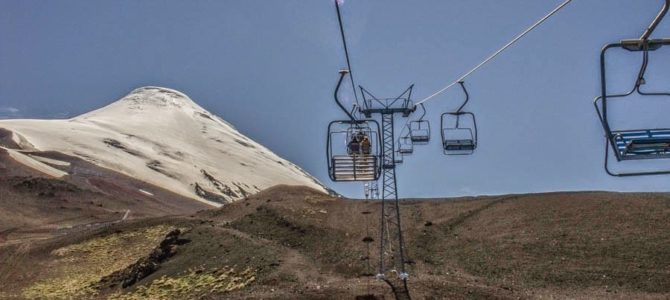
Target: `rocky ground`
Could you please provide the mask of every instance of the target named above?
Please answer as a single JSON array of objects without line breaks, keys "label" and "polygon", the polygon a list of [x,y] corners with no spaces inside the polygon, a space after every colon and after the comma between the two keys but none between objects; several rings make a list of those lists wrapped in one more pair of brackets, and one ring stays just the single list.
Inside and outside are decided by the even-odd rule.
[{"label": "rocky ground", "polygon": [[[99,223],[99,227],[83,226],[38,239],[27,239],[9,235],[0,244],[0,298],[15,299],[49,298],[152,299],[357,299],[392,299],[389,287],[369,277],[366,236],[376,241],[380,202],[338,199],[301,187],[278,186],[219,209],[201,211],[179,216],[158,216]],[[670,195],[660,194],[593,193],[564,193],[426,201],[416,200],[404,201],[401,207],[409,256],[413,263],[410,268],[410,289],[414,299],[477,299],[481,298],[522,299],[568,298],[573,299],[668,299],[670,291]],[[24,183],[5,180],[5,188],[21,194]],[[48,203],[61,194],[58,190],[53,197],[36,198]],[[376,256],[376,243],[372,243],[372,266]],[[21,209],[2,207],[4,213],[11,209]]]}]

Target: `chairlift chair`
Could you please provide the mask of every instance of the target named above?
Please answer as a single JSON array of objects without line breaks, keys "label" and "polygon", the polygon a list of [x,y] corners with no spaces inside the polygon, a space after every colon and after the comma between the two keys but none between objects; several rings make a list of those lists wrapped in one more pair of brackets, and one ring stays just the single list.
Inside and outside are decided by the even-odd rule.
[{"label": "chairlift chair", "polygon": [[478,135],[475,115],[471,112],[466,112],[462,110],[469,100],[469,95],[462,80],[460,84],[465,94],[466,98],[462,105],[454,112],[446,112],[441,115],[441,132],[443,152],[447,155],[472,155],[477,147]]},{"label": "chairlift chair", "polygon": [[[380,132],[378,123],[373,120],[342,120],[330,122],[328,129],[327,151],[329,175],[333,181],[370,181],[377,180],[381,174],[380,161]],[[360,144],[356,139],[361,136],[365,136],[369,141],[369,147]]]},{"label": "chairlift chair", "polygon": [[413,153],[413,145],[412,140],[410,135],[408,134],[409,135],[401,136],[398,140],[398,153],[402,154],[403,155],[408,155]]},{"label": "chairlift chair", "polygon": [[[608,105],[612,105],[611,100],[616,99],[622,99],[632,95],[636,95],[647,98],[670,97],[670,92],[651,92],[645,91],[641,88],[645,83],[645,75],[649,62],[650,53],[658,50],[664,46],[670,45],[670,39],[649,39],[651,34],[667,13],[670,6],[670,0],[665,0],[665,4],[656,18],[640,39],[626,40],[606,45],[602,50],[600,58],[601,76],[601,95],[594,100],[595,108],[604,130],[606,139],[604,168],[609,175],[616,176],[636,176],[670,174],[670,170],[661,170],[630,172],[619,173],[611,170],[609,155],[611,147],[617,162],[636,160],[663,159],[670,158],[670,128],[619,129],[608,116]],[[606,54],[609,50],[618,48],[642,55],[642,63],[635,84],[629,92],[621,94],[609,94],[607,85]]]},{"label": "chairlift chair", "polygon": [[396,150],[394,156],[394,162],[395,164],[399,164],[403,163],[404,159],[404,155],[398,150]]},{"label": "chairlift chair", "polygon": [[[474,114],[469,112],[448,112],[441,115],[443,150],[446,155],[468,155],[473,154],[477,146],[477,128]],[[469,118],[471,121],[472,127],[465,127],[462,122],[464,118]],[[455,123],[450,123],[448,119],[455,119]]]},{"label": "chairlift chair", "polygon": [[340,108],[349,118],[348,120],[339,120],[330,122],[328,126],[326,152],[329,177],[334,181],[374,181],[378,179],[381,173],[381,146],[380,125],[374,120],[360,120],[355,118],[344,106],[340,101],[338,95],[339,89],[344,78],[349,72],[348,70],[341,70],[339,79],[334,94],[335,101]]},{"label": "chairlift chair", "polygon": [[419,119],[412,121],[408,123],[411,140],[414,144],[426,144],[430,141],[431,131],[430,124],[428,120],[423,120],[424,116],[425,116],[426,112],[424,105],[420,103],[423,113]]}]

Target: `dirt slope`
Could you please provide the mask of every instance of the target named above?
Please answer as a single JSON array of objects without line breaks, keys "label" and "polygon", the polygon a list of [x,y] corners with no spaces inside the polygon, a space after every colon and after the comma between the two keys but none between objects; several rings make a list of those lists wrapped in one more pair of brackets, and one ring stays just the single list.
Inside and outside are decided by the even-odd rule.
[{"label": "dirt slope", "polygon": [[[75,232],[52,239],[0,246],[0,298],[30,298],[47,295],[51,298],[172,299],[196,298],[213,299],[351,299],[369,293],[379,298],[392,299],[388,287],[363,275],[369,273],[365,237],[377,238],[379,203],[336,199],[303,187],[278,186],[223,208],[180,217],[165,217],[117,223],[97,229]],[[410,270],[410,287],[414,299],[540,298],[625,299],[636,298],[667,299],[670,295],[670,196],[662,194],[559,193],[483,198],[469,200],[404,202],[402,206],[409,255],[413,263]],[[370,258],[373,263],[377,255],[374,246]]]},{"label": "dirt slope", "polygon": [[40,172],[15,161],[5,149],[0,149],[0,245],[20,242],[24,240],[49,238],[78,230],[95,228],[125,219],[129,220],[142,218],[185,214],[211,208],[208,206],[152,185],[110,170],[97,167],[80,159],[56,153],[40,152],[33,156],[46,159],[54,158],[69,165],[54,166],[68,172],[68,176],[59,179],[46,177]]}]

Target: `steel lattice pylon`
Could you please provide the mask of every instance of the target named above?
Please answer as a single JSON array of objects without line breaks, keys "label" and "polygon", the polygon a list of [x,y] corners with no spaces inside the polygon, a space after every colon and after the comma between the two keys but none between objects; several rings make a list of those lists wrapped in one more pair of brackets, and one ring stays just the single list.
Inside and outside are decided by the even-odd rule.
[{"label": "steel lattice pylon", "polygon": [[[411,299],[407,284],[408,274],[405,267],[406,263],[404,241],[403,241],[400,211],[396,179],[394,120],[396,113],[408,118],[416,109],[411,100],[413,85],[406,89],[400,96],[393,98],[379,98],[375,97],[362,87],[360,87],[364,105],[358,108],[358,112],[370,119],[364,120],[356,119],[351,112],[347,111],[339,100],[338,91],[344,78],[348,73],[347,69],[340,72],[340,77],[334,95],[335,100],[338,105],[351,119],[345,123],[352,124],[358,124],[368,122],[377,122],[372,119],[373,114],[380,114],[382,119],[381,138],[381,155],[380,164],[375,166],[382,174],[382,195],[380,221],[380,237],[379,268],[376,277],[385,282],[391,287],[396,299]],[[331,146],[330,133],[330,127],[327,145]],[[330,162],[332,152],[329,150],[327,155]]]},{"label": "steel lattice pylon", "polygon": [[405,269],[405,252],[400,219],[399,203],[398,199],[395,166],[394,113],[382,113],[383,150],[382,166],[383,170],[381,223],[380,250],[378,278],[387,282],[393,289],[396,299],[410,299],[407,283],[408,274]]}]

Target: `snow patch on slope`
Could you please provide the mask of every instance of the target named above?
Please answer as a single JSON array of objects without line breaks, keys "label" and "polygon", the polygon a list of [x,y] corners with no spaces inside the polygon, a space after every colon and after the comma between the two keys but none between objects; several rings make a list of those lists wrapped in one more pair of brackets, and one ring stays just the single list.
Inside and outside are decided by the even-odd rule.
[{"label": "snow patch on slope", "polygon": [[43,151],[56,151],[79,157],[100,166],[114,170],[194,199],[216,206],[241,198],[278,184],[304,185],[326,192],[325,188],[315,179],[297,166],[273,153],[268,149],[243,135],[228,123],[199,106],[183,93],[170,89],[158,87],[144,87],[135,90],[121,99],[105,107],[68,120],[0,120],[0,127],[13,131],[15,140],[22,148]]}]

